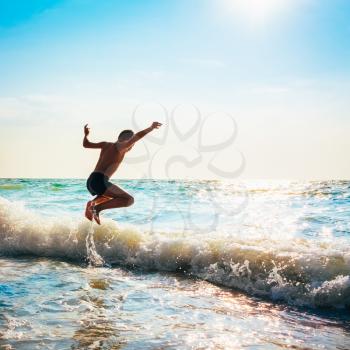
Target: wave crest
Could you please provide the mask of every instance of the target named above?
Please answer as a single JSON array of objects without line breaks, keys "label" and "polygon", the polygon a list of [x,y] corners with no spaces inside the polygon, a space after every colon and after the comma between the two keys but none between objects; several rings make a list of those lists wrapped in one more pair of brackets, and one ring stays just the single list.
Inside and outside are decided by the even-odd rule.
[{"label": "wave crest", "polygon": [[[241,290],[252,295],[283,301],[293,305],[314,307],[350,308],[350,254],[347,248],[347,242],[337,238],[334,242],[317,242],[305,239],[282,240],[251,239],[234,236],[230,237],[214,233],[203,234],[157,233],[143,232],[134,227],[121,226],[112,220],[104,219],[103,225],[94,227],[94,242],[98,253],[107,263],[158,271],[182,271],[188,274],[217,284]],[[0,198],[0,254],[8,256],[25,255],[82,261],[87,259],[86,238],[92,225],[85,220],[77,221],[67,218],[44,218],[25,209],[22,205]]]}]

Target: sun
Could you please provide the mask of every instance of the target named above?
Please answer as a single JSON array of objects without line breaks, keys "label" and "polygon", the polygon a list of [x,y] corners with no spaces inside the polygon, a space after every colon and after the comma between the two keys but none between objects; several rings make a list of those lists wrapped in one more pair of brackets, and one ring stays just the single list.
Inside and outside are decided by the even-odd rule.
[{"label": "sun", "polygon": [[289,0],[225,0],[229,9],[229,10],[233,11],[236,16],[242,17],[248,20],[253,23],[258,24],[269,20],[276,15],[287,6]]}]

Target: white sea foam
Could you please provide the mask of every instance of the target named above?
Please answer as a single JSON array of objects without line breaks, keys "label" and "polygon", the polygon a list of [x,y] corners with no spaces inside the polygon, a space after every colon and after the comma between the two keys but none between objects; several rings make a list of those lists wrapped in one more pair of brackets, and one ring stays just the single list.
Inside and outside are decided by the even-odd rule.
[{"label": "white sea foam", "polygon": [[[284,239],[281,231],[281,240],[257,239],[244,239],[244,233],[230,237],[213,231],[207,234],[157,233],[143,232],[134,227],[122,227],[112,220],[104,219],[101,226],[94,226],[94,237],[89,236],[91,225],[85,219],[78,222],[73,220],[60,218],[52,219],[42,217],[24,208],[23,205],[0,198],[0,254],[9,256],[28,255],[80,261],[86,261],[89,257],[89,247],[107,263],[150,270],[165,271],[182,271],[217,284],[238,289],[250,294],[286,302],[290,304],[314,307],[329,307],[346,308],[350,307],[350,254],[346,239],[337,238],[333,241],[319,242],[309,239]],[[93,239],[94,246],[85,244]]]}]

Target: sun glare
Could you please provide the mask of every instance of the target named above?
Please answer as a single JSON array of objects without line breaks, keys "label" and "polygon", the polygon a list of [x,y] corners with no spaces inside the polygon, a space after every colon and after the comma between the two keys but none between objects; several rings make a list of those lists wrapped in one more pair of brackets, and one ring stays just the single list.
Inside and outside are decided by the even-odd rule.
[{"label": "sun glare", "polygon": [[281,10],[285,8],[289,0],[226,0],[230,9],[234,14],[244,18],[248,20],[254,24],[257,24],[268,21],[272,17],[278,14]]}]

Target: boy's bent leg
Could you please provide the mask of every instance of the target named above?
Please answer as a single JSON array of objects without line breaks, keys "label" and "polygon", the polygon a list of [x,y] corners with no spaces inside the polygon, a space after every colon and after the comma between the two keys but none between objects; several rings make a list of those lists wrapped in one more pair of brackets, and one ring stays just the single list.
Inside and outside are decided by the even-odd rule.
[{"label": "boy's bent leg", "polygon": [[103,196],[110,198],[112,198],[99,204],[94,206],[92,213],[92,218],[100,225],[100,221],[99,214],[102,210],[116,208],[131,206],[134,202],[134,198],[129,194],[125,191],[116,185],[112,184],[107,189],[104,193]]},{"label": "boy's bent leg", "polygon": [[114,198],[113,197],[107,196],[104,194],[103,195],[99,195],[95,197],[92,201],[94,206],[98,205],[102,203],[110,200]]},{"label": "boy's bent leg", "polygon": [[116,185],[112,184],[114,185],[109,186],[103,195],[103,196],[110,197],[111,199],[95,206],[95,209],[97,214],[101,211],[107,209],[131,206],[134,202],[134,198],[128,193]]}]

